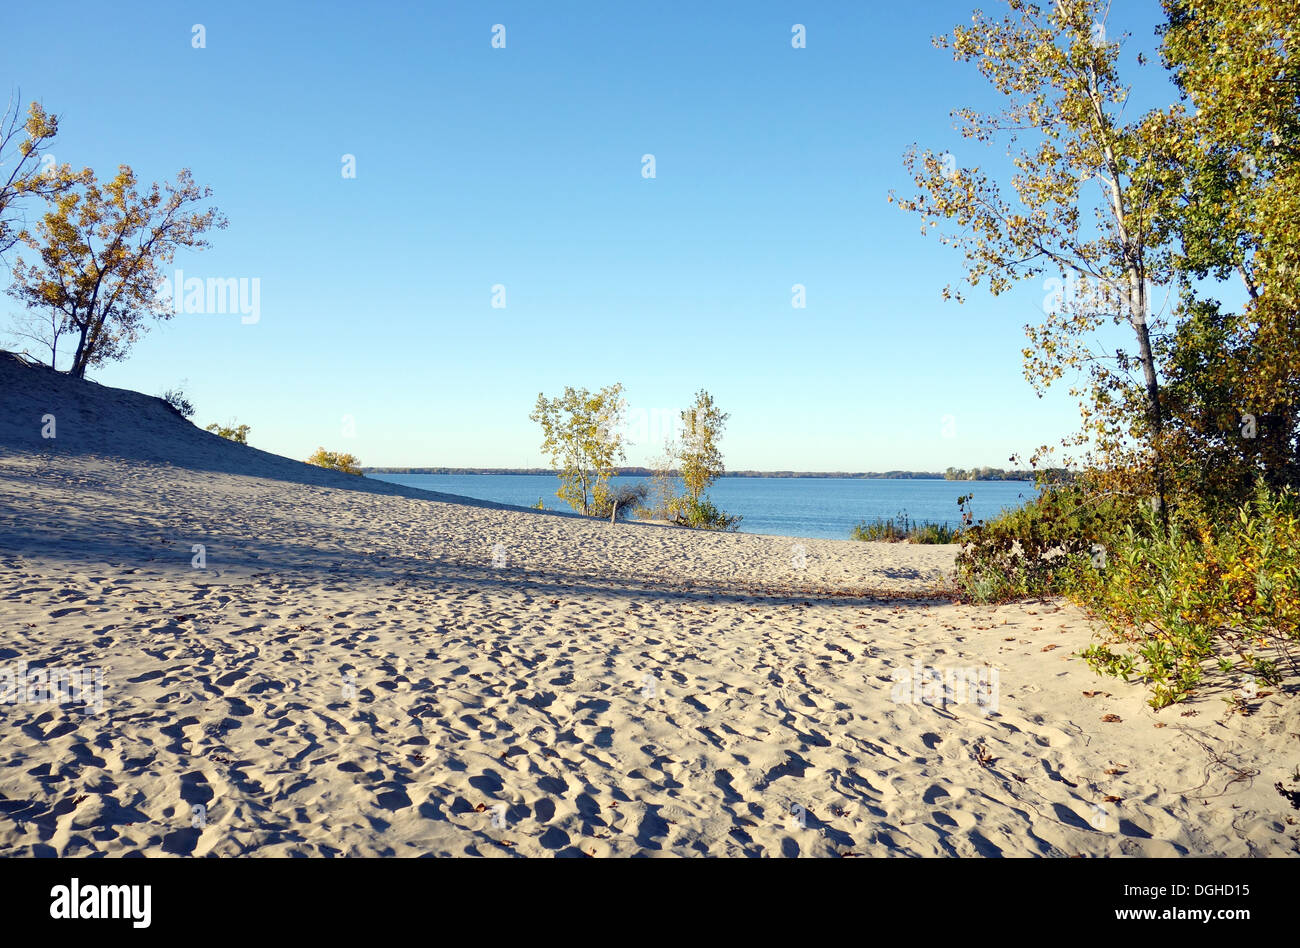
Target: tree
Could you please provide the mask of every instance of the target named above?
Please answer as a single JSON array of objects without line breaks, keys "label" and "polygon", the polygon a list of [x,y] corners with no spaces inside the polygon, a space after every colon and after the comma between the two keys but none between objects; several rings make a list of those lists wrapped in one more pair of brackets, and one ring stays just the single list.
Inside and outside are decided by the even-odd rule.
[{"label": "tree", "polygon": [[[68,334],[70,328],[62,314],[55,309],[28,310],[14,316],[14,325],[10,332],[16,339],[34,343],[49,351],[49,364],[51,368],[57,368],[57,364],[60,340]],[[24,353],[31,356],[37,355],[24,346]]]},{"label": "tree", "polygon": [[[1104,40],[1109,0],[1057,0],[1048,12],[1025,0],[1008,0],[1009,14],[999,21],[977,12],[972,23],[934,40],[938,47],[952,49],[955,60],[972,63],[1009,103],[1003,111],[987,116],[965,108],[954,113],[964,138],[985,143],[1007,137],[1009,147],[1029,135],[1031,141],[1012,153],[1011,196],[978,167],[960,168],[943,156],[912,150],[906,160],[921,193],[899,205],[922,216],[922,232],[948,221],[959,229],[942,237],[965,254],[966,282],[1000,295],[1018,281],[1054,272],[1070,276],[1081,289],[1050,310],[1040,327],[1025,327],[1031,344],[1024,350],[1026,376],[1040,392],[1069,371],[1086,370],[1089,386],[1071,393],[1089,396],[1081,403],[1083,430],[1074,444],[1089,444],[1100,461],[1131,476],[1130,489],[1158,497],[1165,510],[1164,414],[1153,338],[1161,325],[1152,315],[1151,289],[1168,284],[1173,277],[1168,246],[1177,174],[1173,159],[1179,110],[1125,119],[1128,94],[1116,68],[1120,43]],[[1093,333],[1109,322],[1130,327],[1138,352],[1107,351],[1092,343]]]},{"label": "tree", "polygon": [[26,264],[20,255],[14,269],[10,294],[32,309],[51,311],[77,343],[68,374],[83,378],[88,367],[123,357],[144,329],[144,317],[171,318],[170,305],[156,293],[162,278],[159,266],[171,262],[179,248],[201,249],[210,246],[203,235],[212,228],[225,228],[226,220],[214,206],[201,211],[195,206],[210,197],[210,189],[198,187],[187,168],[179,173],[175,184],[153,185],[143,194],[137,188],[136,175],[124,164],[113,179],[102,186],[90,172],[52,200],[53,208],[44,215],[34,234],[25,234],[24,242],[37,251],[40,263]]},{"label": "tree", "polygon": [[598,486],[604,489],[614,472],[614,461],[625,458],[622,437],[619,431],[624,409],[621,384],[615,383],[595,393],[566,386],[562,396],[548,400],[541,392],[529,419],[542,426],[544,437],[541,450],[550,455],[552,467],[560,477],[561,486],[556,495],[586,516],[593,512],[593,492]]},{"label": "tree", "polygon": [[309,464],[356,475],[362,475],[360,461],[350,453],[338,453],[328,451],[320,446],[315,453],[305,461]]},{"label": "tree", "polygon": [[237,426],[223,426],[216,423],[212,423],[206,427],[206,431],[216,434],[221,437],[235,442],[241,444],[247,444],[247,436],[250,429],[249,425],[245,424]]},{"label": "tree", "polygon": [[678,524],[696,528],[729,530],[738,527],[741,517],[727,515],[710,502],[703,492],[726,471],[718,444],[729,415],[720,411],[707,391],[702,389],[697,392],[695,403],[680,414],[683,425],[682,442],[676,453],[685,494],[670,499],[666,506],[666,518]]},{"label": "tree", "polygon": [[688,497],[694,502],[698,502],[703,491],[725,472],[721,452],[717,444],[729,415],[720,411],[707,391],[702,389],[697,392],[695,403],[680,414],[683,424],[682,447],[679,454],[680,474]]},{"label": "tree", "polygon": [[1167,351],[1174,379],[1170,408],[1180,423],[1182,444],[1194,463],[1180,467],[1190,491],[1215,493],[1237,504],[1249,498],[1257,475],[1272,487],[1300,483],[1300,228],[1300,6],[1296,0],[1246,4],[1225,0],[1163,0],[1167,16],[1161,52],[1182,94],[1196,109],[1182,125],[1178,151],[1182,202],[1175,222],[1179,245],[1178,265],[1195,279],[1240,280],[1248,299],[1240,313],[1228,313],[1195,282],[1188,280],[1182,301],[1188,320]]},{"label": "tree", "polygon": [[35,101],[30,104],[26,120],[19,126],[20,110],[12,98],[0,118],[0,169],[9,169],[7,176],[0,177],[0,257],[18,242],[23,231],[17,211],[19,200],[27,195],[50,200],[83,179],[89,172],[73,173],[69,165],[42,167],[41,149],[50,143],[58,133],[58,117],[47,112]]}]

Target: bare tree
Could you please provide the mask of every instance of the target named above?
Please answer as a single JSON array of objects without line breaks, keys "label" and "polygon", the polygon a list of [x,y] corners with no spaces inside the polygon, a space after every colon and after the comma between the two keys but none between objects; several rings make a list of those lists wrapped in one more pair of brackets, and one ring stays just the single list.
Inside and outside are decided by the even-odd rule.
[{"label": "bare tree", "polygon": [[[62,313],[51,309],[44,310],[28,310],[13,318],[15,328],[10,332],[17,339],[36,343],[39,347],[49,350],[49,367],[57,369],[58,346],[60,338],[68,333],[70,329]],[[23,353],[30,356],[36,355],[24,346]]]}]

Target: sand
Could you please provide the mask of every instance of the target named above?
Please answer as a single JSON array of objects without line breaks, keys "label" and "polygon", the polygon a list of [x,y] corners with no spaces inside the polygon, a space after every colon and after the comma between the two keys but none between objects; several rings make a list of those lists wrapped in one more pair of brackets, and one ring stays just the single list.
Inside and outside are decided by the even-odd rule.
[{"label": "sand", "polygon": [[[314,469],[205,434],[153,400],[0,361],[0,690],[5,666],[102,671],[102,690],[0,704],[0,855],[566,855],[955,856],[1282,855],[1300,852],[1300,815],[1273,785],[1295,786],[1300,720],[1292,697],[1259,696],[1250,715],[1232,714],[1215,686],[1182,706],[1153,712],[1143,686],[1096,676],[1077,656],[1094,632],[1085,615],[1059,600],[987,608],[956,603],[949,590],[955,547],[777,538],[619,524],[467,501]],[[43,415],[56,416],[57,437],[40,438]],[[926,676],[946,673],[952,700]]]}]

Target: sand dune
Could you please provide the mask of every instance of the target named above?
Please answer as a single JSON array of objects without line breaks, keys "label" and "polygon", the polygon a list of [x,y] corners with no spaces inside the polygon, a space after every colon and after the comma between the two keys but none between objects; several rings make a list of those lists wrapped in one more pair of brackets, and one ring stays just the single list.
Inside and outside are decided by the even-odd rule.
[{"label": "sand dune", "polygon": [[[1157,714],[1140,686],[1096,677],[1075,655],[1091,638],[1086,619],[1057,601],[993,608],[957,604],[947,595],[954,548],[708,534],[500,507],[353,478],[231,444],[190,426],[156,399],[71,380],[0,357],[0,689],[4,668],[102,670],[102,704],[36,699],[0,704],[0,854],[357,855],[1261,855],[1296,854],[1300,816],[1273,787],[1299,764],[1300,716],[1289,698],[1263,696],[1250,716],[1228,714],[1219,689]],[[42,416],[53,414],[58,436],[41,438]],[[946,675],[953,702],[927,676]]]}]

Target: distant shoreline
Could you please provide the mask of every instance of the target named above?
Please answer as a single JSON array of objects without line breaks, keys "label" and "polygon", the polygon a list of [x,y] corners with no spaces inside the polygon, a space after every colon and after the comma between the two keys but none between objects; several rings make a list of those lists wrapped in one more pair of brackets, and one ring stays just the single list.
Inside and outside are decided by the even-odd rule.
[{"label": "distant shoreline", "polygon": [[[745,471],[727,471],[724,477],[739,478],[874,479],[917,479],[954,481],[977,480],[1033,481],[1035,474],[1031,471],[997,472],[995,476],[977,478],[949,477],[942,472],[891,471],[887,472],[807,472],[785,471]],[[363,474],[493,475],[556,476],[556,472],[546,468],[513,469],[503,468],[398,467],[362,467]],[[626,477],[652,477],[656,472],[644,467],[620,467],[615,470],[615,475]]]}]

